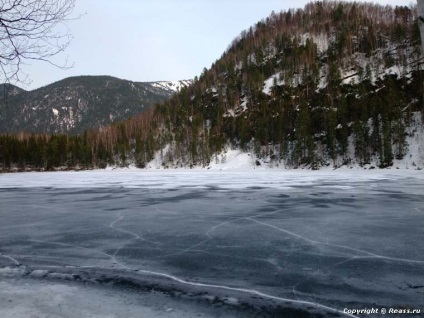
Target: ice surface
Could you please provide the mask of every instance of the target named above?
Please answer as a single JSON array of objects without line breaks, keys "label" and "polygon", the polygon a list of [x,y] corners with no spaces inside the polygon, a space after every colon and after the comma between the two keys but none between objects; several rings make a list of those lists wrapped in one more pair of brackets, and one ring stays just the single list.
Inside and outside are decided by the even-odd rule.
[{"label": "ice surface", "polygon": [[[0,284],[0,314],[2,318],[14,318],[43,317],[60,318],[64,317],[73,318],[112,318],[116,317],[171,318],[190,317],[190,310],[172,300],[168,299],[157,293],[138,295],[123,291],[119,293],[99,288],[89,288],[75,284],[56,282],[16,279],[4,279]],[[215,316],[205,313],[199,313],[199,317],[213,317]]]},{"label": "ice surface", "polygon": [[264,167],[259,167],[255,170],[250,169],[252,162],[248,154],[237,151],[230,151],[226,157],[219,157],[216,165],[219,170],[214,170],[215,164],[211,164],[211,170],[201,169],[159,170],[125,169],[105,170],[57,172],[35,172],[4,174],[0,174],[0,189],[15,188],[32,188],[36,187],[53,188],[138,188],[161,189],[177,189],[182,187],[197,188],[203,188],[218,187],[226,189],[247,189],[253,186],[277,189],[284,189],[295,188],[302,185],[319,186],[324,182],[332,182],[333,186],[342,188],[350,184],[356,187],[356,183],[383,180],[395,180],[409,178],[424,180],[424,171],[408,170],[390,170],[384,169],[366,170],[346,169],[313,171],[309,170],[288,170],[268,169]]},{"label": "ice surface", "polygon": [[[131,170],[0,174],[0,288],[0,317],[21,317],[30,308],[40,315],[72,317],[86,313],[95,317],[136,317],[137,308],[148,317],[172,317],[167,310],[176,317],[254,317],[259,313],[266,317],[284,317],[283,313],[312,318],[315,314],[347,316],[341,312],[344,308],[395,307],[421,308],[424,289],[424,253],[422,223],[424,215],[424,173],[420,171],[382,170],[291,171],[271,170],[200,170]],[[74,316],[70,310],[77,304],[79,309]],[[61,314],[57,304],[63,304]]]}]

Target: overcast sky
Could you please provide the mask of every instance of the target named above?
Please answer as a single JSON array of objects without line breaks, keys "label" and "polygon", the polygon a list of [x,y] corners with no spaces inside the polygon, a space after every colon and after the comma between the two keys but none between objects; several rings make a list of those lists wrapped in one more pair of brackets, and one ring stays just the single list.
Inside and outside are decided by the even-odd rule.
[{"label": "overcast sky", "polygon": [[[58,63],[64,62],[68,56],[74,67],[68,70],[61,70],[44,63],[27,65],[24,70],[32,82],[23,88],[34,89],[70,76],[83,75],[108,75],[135,81],[148,81],[190,79],[200,74],[204,67],[209,67],[225,50],[234,38],[242,31],[269,15],[272,10],[278,12],[285,9],[302,7],[309,1],[264,0],[78,0],[73,15],[83,14],[82,18],[67,23],[74,38],[66,53],[56,59]],[[379,0],[371,2],[396,5],[408,5],[416,2],[395,0]]]}]

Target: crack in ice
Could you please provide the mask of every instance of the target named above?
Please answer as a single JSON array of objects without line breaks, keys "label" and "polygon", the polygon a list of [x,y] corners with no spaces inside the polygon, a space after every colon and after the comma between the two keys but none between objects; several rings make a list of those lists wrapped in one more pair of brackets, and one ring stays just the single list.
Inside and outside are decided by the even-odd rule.
[{"label": "crack in ice", "polygon": [[137,270],[138,273],[143,273],[167,278],[182,284],[194,286],[199,287],[203,287],[235,291],[263,297],[269,299],[291,303],[303,305],[314,306],[312,307],[323,309],[340,314],[350,317],[357,318],[357,316],[350,314],[338,309],[327,306],[322,304],[309,301],[298,300],[275,296],[258,291],[254,289],[250,289],[233,287],[222,285],[211,284],[191,282],[169,274],[151,271],[145,270]]},{"label": "crack in ice", "polygon": [[13,262],[15,265],[19,266],[22,264],[19,261],[9,255],[7,255],[0,253],[0,257],[6,258],[7,259]]},{"label": "crack in ice", "polygon": [[111,256],[111,258],[114,263],[124,267],[129,268],[119,261],[117,261],[116,257],[121,250],[129,243],[135,240],[141,240],[148,243],[155,245],[158,247],[160,245],[159,243],[150,241],[137,234],[133,232],[122,229],[115,226],[115,224],[121,221],[125,218],[121,213],[118,213],[118,218],[110,223],[109,228],[112,228],[122,233],[124,233],[130,235],[134,237],[133,239],[126,240],[120,247],[119,246]]},{"label": "crack in ice", "polygon": [[135,238],[131,240],[140,240],[157,246],[162,244],[160,244],[160,243],[148,240],[142,236],[139,235],[133,232],[120,228],[115,226],[115,224],[121,221],[125,218],[120,212],[119,215],[117,219],[112,222],[109,226],[109,227],[114,229],[120,232],[128,234],[134,237]]},{"label": "crack in ice", "polygon": [[295,288],[303,284],[311,279],[320,273],[321,273],[325,270],[327,270],[346,263],[353,261],[353,260],[362,259],[372,258],[373,257],[365,256],[363,257],[352,257],[346,260],[338,262],[329,266],[328,266],[321,268],[320,268],[312,273],[312,274],[307,276],[307,278],[292,286],[292,291],[295,297],[298,299],[297,295],[298,293]]},{"label": "crack in ice", "polygon": [[276,230],[292,236],[308,242],[314,245],[316,244],[336,247],[353,251],[365,254],[372,258],[383,259],[395,261],[424,264],[424,261],[407,259],[401,258],[391,257],[380,255],[370,252],[342,245],[323,242],[313,240],[284,229],[279,227],[256,220],[250,217],[251,218],[245,218],[253,222],[272,228]]},{"label": "crack in ice", "polygon": [[[181,284],[198,287],[202,287],[226,290],[240,292],[253,295],[258,296],[265,298],[284,302],[310,306],[320,309],[326,310],[347,316],[348,317],[357,318],[359,317],[345,312],[336,308],[330,307],[316,302],[280,297],[261,292],[254,289],[239,288],[230,286],[213,284],[199,283],[188,281],[172,275],[164,273],[152,271],[132,268],[124,264],[117,262],[117,264],[128,270],[135,271],[140,274],[144,274],[157,276],[166,278],[172,280]],[[96,267],[90,266],[65,266],[71,268],[94,268]],[[61,266],[44,266],[47,268],[61,268]]]}]

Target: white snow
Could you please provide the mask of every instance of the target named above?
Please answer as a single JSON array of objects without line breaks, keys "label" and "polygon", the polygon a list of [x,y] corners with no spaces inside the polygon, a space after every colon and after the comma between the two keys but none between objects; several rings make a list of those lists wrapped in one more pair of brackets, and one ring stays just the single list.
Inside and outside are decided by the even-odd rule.
[{"label": "white snow", "polygon": [[248,108],[248,100],[249,99],[245,98],[242,100],[242,104],[240,105],[242,109],[243,112],[247,110]]},{"label": "white snow", "polygon": [[274,87],[275,81],[279,87],[285,84],[284,80],[279,80],[281,73],[276,73],[266,80],[265,79],[264,86],[262,92],[268,95],[272,94],[271,93],[271,89]]},{"label": "white snow", "polygon": [[162,169],[164,168],[163,164],[164,160],[164,158],[171,148],[171,145],[167,144],[162,150],[155,152],[154,159],[150,161],[147,165],[147,168],[154,169]]},{"label": "white snow", "polygon": [[317,49],[319,53],[321,53],[327,51],[329,46],[329,40],[326,34],[323,33],[319,34],[315,34],[305,33],[300,36],[300,44],[302,45],[306,45],[307,38],[308,39],[312,39],[315,44],[317,45]]},{"label": "white snow", "polygon": [[319,76],[318,91],[325,88],[326,87],[328,83],[327,79],[328,69],[328,65],[324,65],[324,66],[320,68],[319,72]]},{"label": "white snow", "polygon": [[[249,165],[251,160],[245,154],[233,152],[220,164],[212,165],[211,170],[199,168],[195,169],[159,170],[144,170],[135,168],[127,169],[82,171],[76,172],[71,171],[61,172],[33,172],[6,174],[0,175],[0,188],[21,188],[42,187],[65,188],[106,188],[110,187],[171,189],[181,187],[204,188],[208,186],[217,186],[229,189],[242,189],[254,186],[259,186],[278,189],[286,189],[307,184],[313,185],[322,183],[324,179],[346,186],[360,182],[389,179],[393,180],[409,178],[424,180],[424,171],[411,170],[383,169],[366,170],[362,169],[349,169],[345,167],[336,170],[326,169],[316,171],[299,169],[292,170],[276,169],[268,169],[262,165],[253,170]],[[416,190],[422,193],[422,188]]]},{"label": "white snow", "polygon": [[165,89],[174,92],[178,92],[184,87],[191,85],[192,81],[193,80],[181,80],[179,81],[164,81],[154,82],[150,84],[154,87]]},{"label": "white snow", "polygon": [[236,117],[240,115],[248,109],[249,98],[245,97],[240,100],[241,102],[241,104],[239,104],[235,105],[231,110],[231,108],[226,111],[223,115],[223,117]]},{"label": "white snow", "polygon": [[228,170],[232,170],[249,169],[253,166],[255,162],[251,155],[243,152],[239,150],[230,150],[217,155],[212,159],[208,169]]},{"label": "white snow", "polygon": [[424,126],[422,122],[421,113],[417,112],[413,114],[410,127],[406,130],[408,134],[406,138],[406,142],[408,145],[408,151],[402,160],[394,160],[393,168],[406,169],[411,169],[424,168]]},{"label": "white snow", "polygon": [[[82,317],[99,318],[130,317],[157,318],[169,318],[187,317],[190,313],[182,306],[175,308],[179,305],[168,299],[172,307],[165,303],[157,293],[153,295],[155,299],[151,296],[143,296],[120,293],[105,289],[83,287],[69,284],[31,280],[8,279],[0,281],[0,317],[5,318],[56,317],[78,318]],[[205,317],[212,317],[206,314]],[[160,299],[159,304],[156,299]]]}]

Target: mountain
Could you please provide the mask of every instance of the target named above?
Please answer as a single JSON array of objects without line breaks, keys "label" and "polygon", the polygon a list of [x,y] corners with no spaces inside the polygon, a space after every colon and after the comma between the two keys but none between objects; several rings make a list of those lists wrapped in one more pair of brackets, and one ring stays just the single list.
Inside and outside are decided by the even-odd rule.
[{"label": "mountain", "polygon": [[324,167],[406,168],[419,169],[424,167],[423,95],[424,65],[417,8],[402,6],[393,7],[367,3],[336,1],[308,3],[303,9],[296,9],[275,13],[240,34],[218,60],[189,86],[183,88],[169,99],[128,120],[88,132],[79,138],[70,139],[60,136],[43,136],[25,135],[0,137],[0,147],[4,148],[3,166],[6,170],[14,166],[48,169],[77,167],[84,168],[134,164],[140,167],[208,167],[226,160],[226,154],[243,153],[255,165],[264,165],[272,167],[317,169]]},{"label": "mountain", "polygon": [[68,78],[32,91],[25,91],[9,84],[2,85],[5,96],[0,102],[0,132],[15,133],[21,131],[43,133],[68,133],[75,134],[82,133],[86,130],[110,124],[115,121],[124,120],[151,107],[156,103],[166,100],[173,94],[191,82],[189,81],[161,82],[138,83],[107,76],[81,76]]},{"label": "mountain", "polygon": [[419,21],[416,7],[399,6],[395,7],[364,3],[325,1],[307,4],[304,8],[273,14],[240,34],[225,53],[188,88],[156,108],[161,135],[155,139],[157,148],[152,155],[148,147],[149,158],[155,158],[155,163],[139,160],[139,166],[166,167],[208,166],[220,159],[227,150],[234,149],[249,154],[254,164],[292,168],[307,168],[318,169],[324,166],[339,167],[343,165],[371,167],[424,167],[424,139],[422,123],[423,105],[424,60],[420,47]]},{"label": "mountain", "polygon": [[2,99],[7,99],[7,98],[15,96],[22,93],[26,92],[26,91],[18,87],[11,84],[0,84],[0,96],[4,98]]}]

